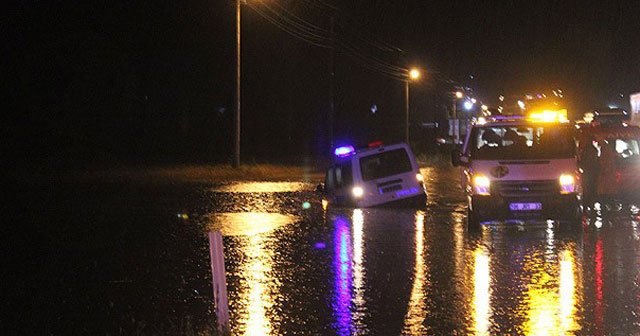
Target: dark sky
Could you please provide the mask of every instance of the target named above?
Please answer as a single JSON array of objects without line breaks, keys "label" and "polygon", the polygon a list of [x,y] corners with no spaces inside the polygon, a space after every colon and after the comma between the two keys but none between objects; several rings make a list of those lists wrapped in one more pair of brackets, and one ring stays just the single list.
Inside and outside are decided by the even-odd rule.
[{"label": "dark sky", "polygon": [[[470,87],[482,101],[493,103],[499,94],[511,96],[559,87],[565,90],[570,106],[576,111],[614,103],[628,105],[627,93],[640,91],[640,1],[608,1],[595,4],[573,1],[377,1],[287,0],[250,2],[242,8],[243,114],[243,154],[256,160],[322,152],[327,146],[329,100],[329,61],[332,50],[318,45],[329,44],[330,17],[334,17],[336,38],[335,73],[336,136],[344,140],[365,141],[376,138],[394,142],[403,139],[403,82],[392,78],[396,67],[418,65],[427,71],[423,80],[411,86],[412,133],[421,140],[418,123],[444,119],[449,103],[447,96],[456,84]],[[233,110],[235,37],[235,7],[233,1],[191,1],[63,2],[23,2],[9,12],[9,40],[5,47],[9,68],[8,93],[17,106],[6,114],[10,122],[5,124],[11,149],[48,160],[68,159],[181,162],[186,161],[227,161],[231,154]]]}]

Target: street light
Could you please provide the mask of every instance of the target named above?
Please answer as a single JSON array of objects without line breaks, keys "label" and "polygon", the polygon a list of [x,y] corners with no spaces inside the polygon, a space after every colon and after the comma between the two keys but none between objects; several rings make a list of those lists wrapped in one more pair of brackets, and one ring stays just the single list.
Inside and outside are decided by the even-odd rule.
[{"label": "street light", "polygon": [[414,68],[409,71],[409,78],[412,80],[416,80],[420,78],[421,74],[419,70]]},{"label": "street light", "polygon": [[464,104],[465,109],[467,110],[471,110],[473,108],[474,104],[472,101],[465,101]]},{"label": "street light", "polygon": [[415,68],[411,68],[413,69],[409,69],[407,78],[405,81],[405,142],[409,145],[409,85],[410,81],[416,81],[420,79],[421,75],[420,69]]},{"label": "street light", "polygon": [[461,99],[465,96],[463,92],[461,91],[456,91],[454,95],[453,100],[452,112],[449,130],[449,135],[454,137],[454,143],[458,143],[459,137],[459,123],[457,115],[457,99]]}]

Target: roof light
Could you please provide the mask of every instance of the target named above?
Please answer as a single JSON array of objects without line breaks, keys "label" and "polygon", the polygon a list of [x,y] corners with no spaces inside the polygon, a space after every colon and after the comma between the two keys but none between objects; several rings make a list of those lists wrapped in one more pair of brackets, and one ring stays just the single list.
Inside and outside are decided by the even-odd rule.
[{"label": "roof light", "polygon": [[339,147],[334,150],[334,154],[338,157],[344,157],[349,156],[355,153],[355,150],[353,146],[347,145],[349,146],[343,146]]},{"label": "roof light", "polygon": [[529,113],[529,117],[532,121],[545,122],[568,122],[567,113],[567,109],[557,110],[558,111],[550,110],[544,110],[536,112]]},{"label": "roof light", "polygon": [[374,148],[381,147],[383,146],[383,142],[378,140],[379,141],[375,141],[368,143],[368,147],[370,148]]}]

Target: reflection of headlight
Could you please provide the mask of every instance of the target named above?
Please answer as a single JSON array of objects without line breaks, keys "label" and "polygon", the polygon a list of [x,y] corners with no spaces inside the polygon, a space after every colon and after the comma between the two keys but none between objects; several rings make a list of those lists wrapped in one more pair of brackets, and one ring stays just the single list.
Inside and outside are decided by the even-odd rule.
[{"label": "reflection of headlight", "polygon": [[560,191],[562,194],[566,194],[575,192],[575,179],[573,175],[567,174],[563,174],[559,177],[560,187]]},{"label": "reflection of headlight", "polygon": [[364,192],[363,188],[356,186],[357,187],[353,187],[352,192],[353,196],[357,198],[359,198],[363,196]]},{"label": "reflection of headlight", "polygon": [[473,183],[476,194],[483,195],[490,195],[490,182],[489,178],[483,175],[475,175],[473,178]]},{"label": "reflection of headlight", "polygon": [[415,175],[417,176],[416,177],[418,181],[422,182],[424,179],[423,175],[419,173]]}]

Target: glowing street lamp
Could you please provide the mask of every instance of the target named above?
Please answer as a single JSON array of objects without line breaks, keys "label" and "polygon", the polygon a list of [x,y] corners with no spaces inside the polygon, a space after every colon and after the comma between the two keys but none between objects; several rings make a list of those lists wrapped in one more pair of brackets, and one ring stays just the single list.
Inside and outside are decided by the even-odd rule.
[{"label": "glowing street lamp", "polygon": [[408,145],[409,141],[409,85],[410,81],[416,81],[420,79],[421,73],[419,69],[415,68],[408,69],[407,78],[405,81],[405,141]]},{"label": "glowing street lamp", "polygon": [[472,101],[465,101],[464,104],[465,109],[467,110],[471,110],[473,108],[474,104]]},{"label": "glowing street lamp", "polygon": [[464,96],[463,92],[459,91],[455,92],[455,94],[456,98],[460,99]]},{"label": "glowing street lamp", "polygon": [[415,68],[414,68],[409,71],[409,78],[412,80],[416,80],[420,78],[421,74],[419,70]]}]

